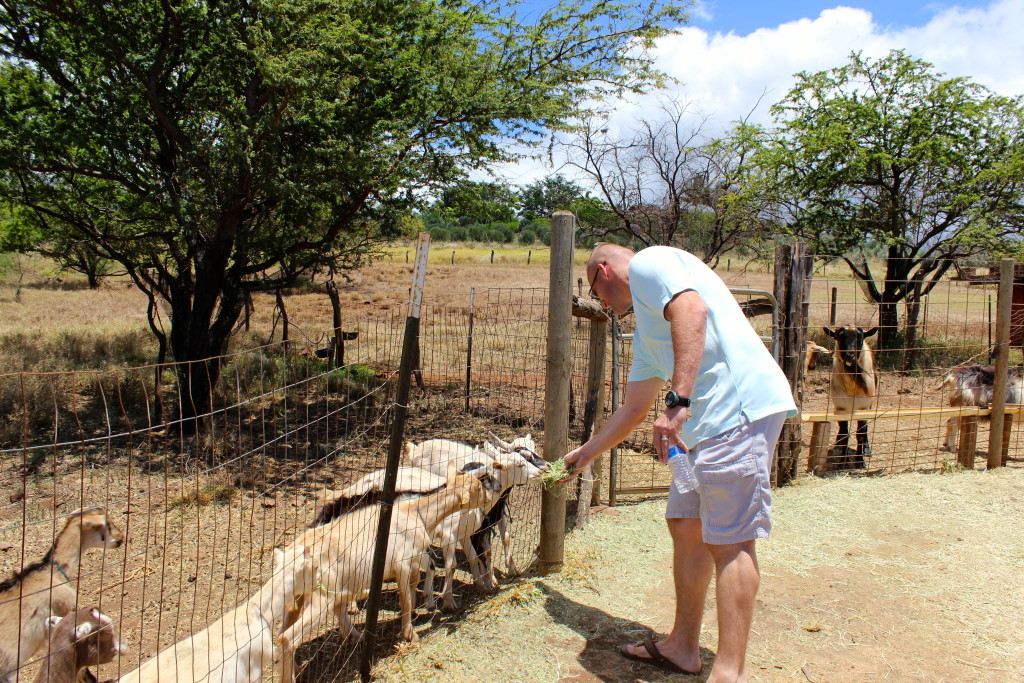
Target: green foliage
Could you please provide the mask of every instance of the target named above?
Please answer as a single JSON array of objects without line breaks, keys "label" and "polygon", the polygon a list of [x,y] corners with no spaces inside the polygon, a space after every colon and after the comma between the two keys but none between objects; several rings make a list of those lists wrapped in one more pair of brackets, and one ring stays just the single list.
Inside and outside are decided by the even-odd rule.
[{"label": "green foliage", "polygon": [[[797,74],[797,85],[772,109],[779,126],[761,152],[758,191],[774,205],[780,220],[816,253],[842,256],[874,302],[879,304],[882,348],[898,348],[896,303],[925,296],[945,274],[952,262],[983,250],[1016,252],[1024,202],[1018,171],[1024,158],[1024,112],[1020,98],[999,97],[965,78],[945,78],[926,63],[899,50],[875,61],[854,53],[845,66],[821,72]],[[885,273],[879,278],[871,271],[869,256],[884,254]]]},{"label": "green foliage", "polygon": [[[131,0],[119,3],[1,3],[0,15],[0,202],[26,208],[26,220],[40,235],[33,243],[85,243],[100,257],[117,262],[152,299],[166,299],[172,307],[170,347],[179,362],[221,354],[248,292],[285,287],[302,274],[343,270],[360,262],[380,241],[409,232],[405,217],[421,191],[451,186],[469,171],[516,157],[517,144],[538,144],[550,130],[564,130],[588,105],[610,95],[639,92],[663,81],[645,49],[686,17],[674,5],[560,2],[528,23],[503,7],[460,0],[445,2],[310,0],[231,0],[215,3],[169,3],[158,0]],[[202,411],[219,366],[193,365],[197,373],[181,379],[194,395],[178,403]]]},{"label": "green foliage", "polygon": [[526,186],[519,193],[520,210],[518,214],[527,219],[542,218],[549,218],[555,210],[567,210],[574,211],[576,203],[585,197],[585,191],[576,183],[560,175],[550,176]]},{"label": "green foliage", "polygon": [[527,228],[519,232],[518,242],[523,245],[531,245],[537,241],[537,233],[533,229]]}]

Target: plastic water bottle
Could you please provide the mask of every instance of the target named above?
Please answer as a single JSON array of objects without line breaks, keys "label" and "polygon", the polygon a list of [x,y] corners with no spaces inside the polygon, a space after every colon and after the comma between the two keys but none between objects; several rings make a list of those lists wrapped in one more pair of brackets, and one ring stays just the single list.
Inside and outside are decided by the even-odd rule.
[{"label": "plastic water bottle", "polygon": [[669,447],[668,456],[668,464],[671,470],[676,488],[679,493],[684,494],[696,489],[699,484],[692,467],[688,454],[675,444]]}]

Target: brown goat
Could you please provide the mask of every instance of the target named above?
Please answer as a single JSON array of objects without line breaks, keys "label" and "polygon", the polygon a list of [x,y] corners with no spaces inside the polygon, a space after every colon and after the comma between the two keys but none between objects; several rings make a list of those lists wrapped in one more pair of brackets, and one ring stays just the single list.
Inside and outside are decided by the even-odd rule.
[{"label": "brown goat", "polygon": [[76,585],[81,559],[88,548],[115,548],[121,545],[124,536],[102,507],[73,512],[50,549],[40,561],[31,564],[0,584],[0,683],[7,683],[15,679],[17,671],[46,641],[47,633],[46,621],[50,616],[66,616],[75,609],[77,601]]},{"label": "brown goat", "polygon": [[72,683],[80,678],[83,668],[112,662],[125,648],[119,639],[110,618],[95,608],[81,608],[65,617],[50,617],[45,621],[50,630],[48,655],[43,661],[42,667],[33,683]]},{"label": "brown goat", "polygon": [[[834,329],[824,328],[825,333],[836,340],[836,350],[833,356],[833,369],[830,387],[831,400],[837,413],[869,409],[874,406],[877,379],[874,371],[872,350],[865,344],[865,339],[877,333],[878,327],[866,331],[862,328],[853,326],[842,326]],[[837,422],[839,426],[835,447],[842,451],[843,458],[838,469],[865,468],[865,457],[871,454],[868,438],[868,424],[866,420],[857,420],[857,447],[853,456],[849,456],[849,420]]]}]

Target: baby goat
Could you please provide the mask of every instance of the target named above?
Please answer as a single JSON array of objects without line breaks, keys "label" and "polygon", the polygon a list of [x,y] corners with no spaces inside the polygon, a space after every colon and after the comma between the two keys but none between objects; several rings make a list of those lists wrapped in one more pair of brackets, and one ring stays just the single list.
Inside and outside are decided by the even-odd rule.
[{"label": "baby goat", "polygon": [[[294,542],[303,545],[314,560],[314,587],[297,602],[302,607],[297,619],[287,616],[278,639],[281,649],[281,681],[290,683],[294,680],[295,650],[325,619],[329,609],[334,613],[345,636],[360,635],[349,619],[347,609],[352,601],[362,598],[369,588],[374,546],[381,506],[376,505],[357,510],[307,531]],[[394,506],[389,532],[390,536],[384,563],[384,580],[395,580],[398,584],[403,637],[413,643],[419,640],[412,626],[413,593],[430,539],[440,521],[454,512],[484,505],[495,497],[499,485],[494,476],[502,465],[493,463],[458,475],[452,472],[444,489],[423,497],[400,500]]]},{"label": "baby goat", "polygon": [[82,670],[89,666],[104,664],[112,661],[126,649],[119,639],[110,618],[95,608],[81,608],[67,616],[59,617],[51,616],[45,620],[49,631],[49,655],[43,660],[42,667],[35,679],[35,683],[72,683],[78,679]]},{"label": "baby goat", "polygon": [[[977,406],[987,409],[992,401],[994,388],[995,368],[990,365],[968,364],[950,370],[940,383],[940,390],[948,394],[949,406]],[[1024,377],[1018,369],[1010,369],[1008,373],[1005,398],[1006,403],[1021,403],[1024,396]],[[959,418],[952,417],[947,421],[946,438],[943,446],[953,451],[957,446]]]},{"label": "baby goat", "polygon": [[50,549],[40,561],[30,564],[0,584],[0,683],[8,683],[15,679],[16,671],[46,642],[47,632],[46,619],[52,616],[62,617],[72,612],[77,604],[77,581],[81,558],[85,551],[91,548],[116,548],[122,544],[124,536],[103,508],[90,508],[72,513]]},{"label": "baby goat", "polygon": [[[830,387],[831,400],[837,412],[850,412],[869,409],[874,405],[877,381],[873,365],[873,355],[865,340],[878,332],[877,326],[865,332],[862,327],[842,326],[834,329],[824,328],[825,333],[836,340],[836,349],[833,360],[833,370]],[[857,448],[852,458],[848,458],[849,420],[838,422],[839,427],[835,446],[843,451],[844,456],[839,469],[865,468],[864,456],[871,454],[868,438],[868,421],[858,419],[857,434]]]},{"label": "baby goat", "polygon": [[156,656],[119,680],[124,683],[157,683],[161,681],[217,683],[256,683],[261,680],[264,668],[273,665],[273,624],[288,611],[296,609],[296,597],[313,591],[313,562],[301,544],[294,544],[284,551],[276,548],[273,575],[258,592],[200,632],[189,636],[163,650]]}]

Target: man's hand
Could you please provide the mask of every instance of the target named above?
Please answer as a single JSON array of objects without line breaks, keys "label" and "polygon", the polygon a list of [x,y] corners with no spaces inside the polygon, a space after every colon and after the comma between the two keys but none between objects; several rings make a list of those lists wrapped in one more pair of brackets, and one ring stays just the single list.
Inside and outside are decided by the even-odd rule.
[{"label": "man's hand", "polygon": [[585,466],[589,463],[590,459],[585,459],[582,450],[582,446],[569,452],[564,458],[564,462],[568,473],[563,479],[559,480],[559,484],[563,485],[567,483],[580,473]]},{"label": "man's hand", "polygon": [[666,408],[654,423],[653,434],[654,447],[658,455],[659,462],[666,465],[668,457],[668,449],[675,444],[685,452],[689,451],[681,439],[680,434],[683,425],[689,417],[689,408],[680,406]]}]

